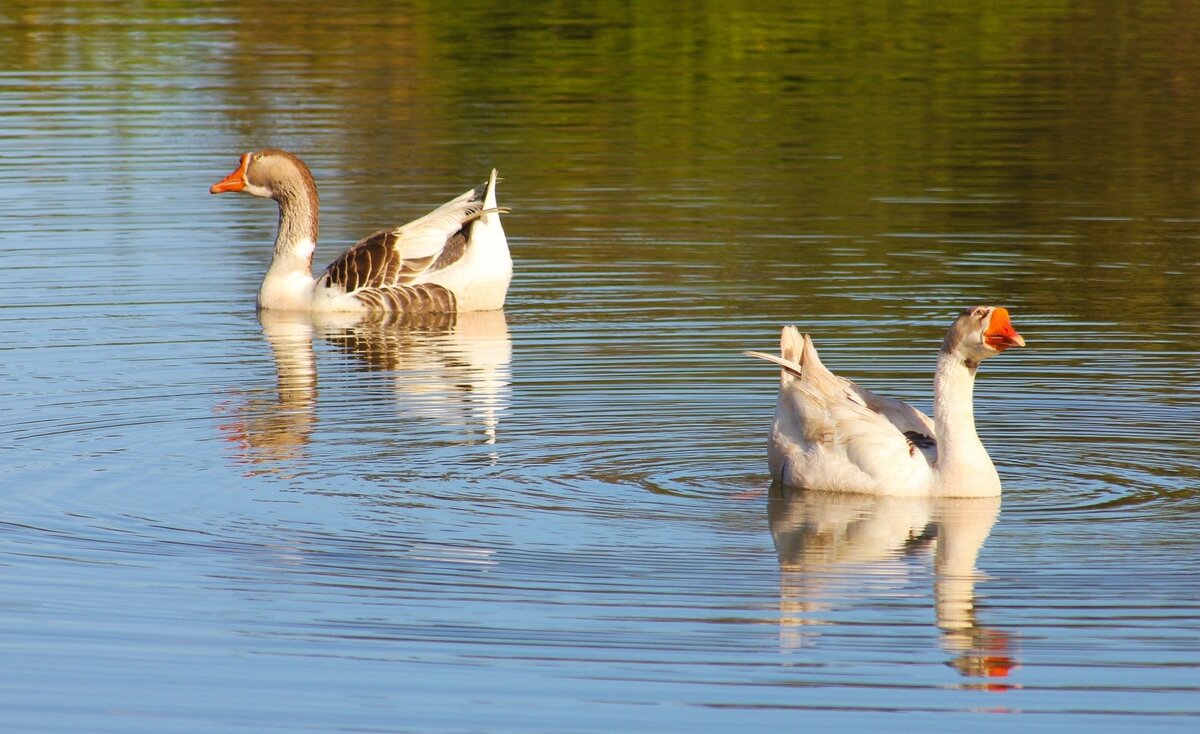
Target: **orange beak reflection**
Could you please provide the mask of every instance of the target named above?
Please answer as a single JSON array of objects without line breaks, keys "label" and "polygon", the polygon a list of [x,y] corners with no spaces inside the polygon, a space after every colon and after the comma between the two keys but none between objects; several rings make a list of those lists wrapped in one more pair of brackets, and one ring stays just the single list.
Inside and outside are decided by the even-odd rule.
[{"label": "orange beak reflection", "polygon": [[988,328],[984,333],[984,340],[991,346],[1000,351],[1013,347],[1025,347],[1025,339],[1014,329],[1011,323],[1009,313],[1006,308],[1001,307],[994,310],[991,315]]},{"label": "orange beak reflection", "polygon": [[246,172],[250,158],[250,154],[248,153],[241,157],[240,163],[239,167],[223,179],[210,187],[210,194],[217,194],[227,192],[236,192],[241,191],[245,188],[246,182]]}]

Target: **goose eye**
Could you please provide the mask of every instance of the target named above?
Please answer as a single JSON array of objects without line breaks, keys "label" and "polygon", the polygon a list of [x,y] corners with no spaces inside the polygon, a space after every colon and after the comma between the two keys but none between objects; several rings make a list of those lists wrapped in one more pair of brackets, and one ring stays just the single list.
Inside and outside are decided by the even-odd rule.
[{"label": "goose eye", "polygon": [[987,313],[987,309],[977,309],[974,313],[975,318],[982,320]]}]

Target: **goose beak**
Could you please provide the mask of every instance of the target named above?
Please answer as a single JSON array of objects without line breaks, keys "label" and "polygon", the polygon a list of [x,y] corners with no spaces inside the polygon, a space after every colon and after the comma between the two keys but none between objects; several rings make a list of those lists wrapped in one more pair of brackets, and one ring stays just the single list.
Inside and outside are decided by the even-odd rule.
[{"label": "goose beak", "polygon": [[984,333],[984,341],[996,350],[1003,351],[1011,347],[1025,347],[1025,340],[1012,326],[1007,309],[1001,307],[995,309],[990,318],[988,327]]},{"label": "goose beak", "polygon": [[210,194],[217,194],[227,192],[235,192],[242,191],[246,185],[246,173],[251,155],[248,153],[241,157],[239,167],[223,179],[210,187]]}]

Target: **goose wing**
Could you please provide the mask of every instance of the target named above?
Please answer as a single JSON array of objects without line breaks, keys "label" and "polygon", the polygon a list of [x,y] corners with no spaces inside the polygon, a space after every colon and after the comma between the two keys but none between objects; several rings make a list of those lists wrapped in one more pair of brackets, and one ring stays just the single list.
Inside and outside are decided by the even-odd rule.
[{"label": "goose wing", "polygon": [[389,289],[419,285],[428,273],[442,269],[458,260],[466,250],[472,223],[486,214],[485,203],[488,193],[496,181],[496,173],[493,169],[491,180],[438,207],[423,217],[391,229],[382,229],[364,237],[333,261],[318,280],[321,286],[341,288],[346,294],[355,294],[368,289]]},{"label": "goose wing", "polygon": [[484,202],[488,184],[469,191],[422,217],[399,227],[380,230],[360,240],[329,265],[319,280],[324,287],[336,286],[351,294],[364,290],[418,285],[427,273],[447,266],[463,256],[469,237],[471,224],[485,213]]}]

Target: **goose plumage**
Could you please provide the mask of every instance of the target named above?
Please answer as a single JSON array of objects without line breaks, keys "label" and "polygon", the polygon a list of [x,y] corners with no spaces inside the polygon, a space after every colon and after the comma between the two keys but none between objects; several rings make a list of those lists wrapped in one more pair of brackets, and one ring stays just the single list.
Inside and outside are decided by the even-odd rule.
[{"label": "goose plumage", "polygon": [[964,310],[952,324],[940,349],[934,381],[934,419],[900,400],[877,395],[831,372],[822,363],[810,336],[789,325],[781,333],[781,356],[755,352],[746,353],[781,367],[781,381],[768,452],[771,475],[787,486],[882,495],[965,497],[1000,495],[1000,478],[976,431],[973,412],[973,386],[979,363],[1012,347],[1024,347],[1024,338],[1013,329],[1008,311],[1002,307],[978,306]]},{"label": "goose plumage", "polygon": [[512,263],[496,200],[497,173],[493,169],[487,183],[466,192],[424,216],[398,227],[379,230],[361,239],[330,264],[320,276],[314,277],[311,266],[319,229],[319,202],[316,185],[307,165],[294,154],[275,148],[244,153],[237,169],[210,188],[210,193],[241,192],[275,200],[279,210],[279,224],[272,259],[256,298],[260,309],[288,311],[377,313],[486,311],[502,308],[512,273]]}]

